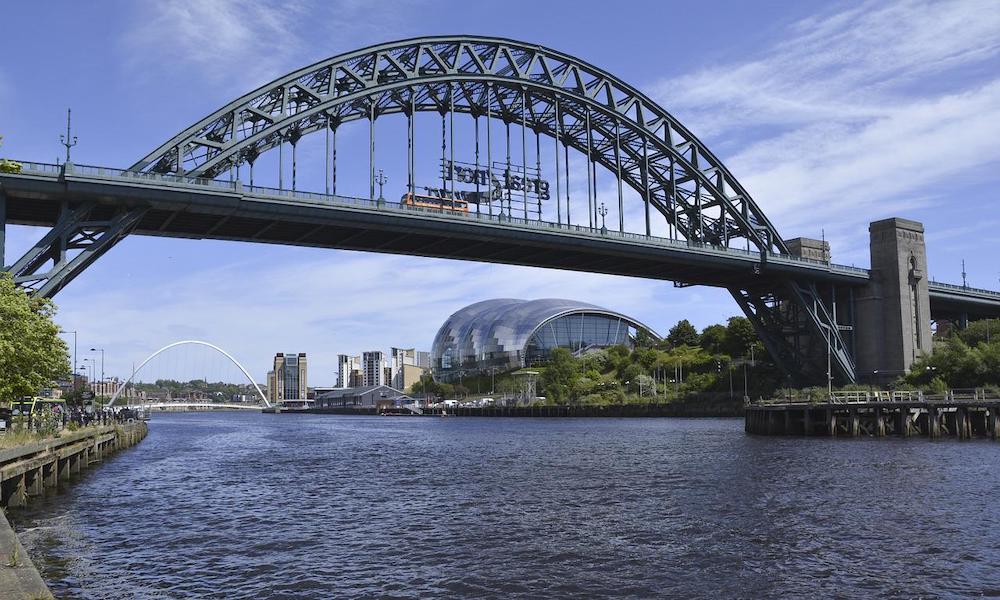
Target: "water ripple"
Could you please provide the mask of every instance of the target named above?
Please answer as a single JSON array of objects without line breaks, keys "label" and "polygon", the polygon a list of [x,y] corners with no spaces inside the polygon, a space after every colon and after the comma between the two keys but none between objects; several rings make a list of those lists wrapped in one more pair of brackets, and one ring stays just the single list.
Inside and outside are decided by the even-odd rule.
[{"label": "water ripple", "polygon": [[444,419],[281,416],[230,413],[155,415],[146,440],[11,516],[28,550],[59,598],[412,598],[887,597],[997,596],[1000,592],[1000,532],[993,507],[1000,491],[996,462],[1000,445],[986,442],[750,438],[743,434],[740,420],[596,419]]}]

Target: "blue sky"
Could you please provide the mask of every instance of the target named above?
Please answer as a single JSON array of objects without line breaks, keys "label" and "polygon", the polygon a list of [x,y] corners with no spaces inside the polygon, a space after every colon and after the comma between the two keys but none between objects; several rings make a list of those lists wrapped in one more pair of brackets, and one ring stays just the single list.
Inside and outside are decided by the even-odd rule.
[{"label": "blue sky", "polygon": [[[52,163],[63,151],[58,142],[68,105],[74,109],[76,163],[127,167],[181,129],[233,99],[300,66],[367,45],[420,35],[465,33],[503,36],[549,46],[604,68],[654,97],[721,157],[786,237],[826,235],[836,262],[867,266],[867,223],[898,215],[925,223],[931,277],[958,283],[964,257],[971,285],[997,289],[1000,276],[1000,211],[996,189],[1000,176],[1000,8],[994,0],[943,2],[617,2],[614,14],[598,13],[577,2],[460,3],[440,0],[255,3],[238,0],[15,3],[5,8],[0,38],[0,155]],[[669,283],[442,260],[223,242],[132,237],[105,256],[57,296],[63,328],[80,331],[80,347],[106,347],[108,373],[121,374],[158,347],[183,338],[205,339],[228,349],[261,381],[275,351],[309,352],[311,385],[333,383],[336,353],[404,346],[428,349],[439,324],[462,305],[491,297],[571,297],[626,312],[662,331],[682,317],[704,327],[739,311],[727,293],[707,288],[674,289]],[[11,261],[42,232],[9,227],[7,261]],[[349,156],[341,174],[342,186],[368,189],[362,167],[351,172]],[[360,123],[356,135],[345,131],[342,152],[365,151]],[[323,189],[314,174],[302,188]]]}]

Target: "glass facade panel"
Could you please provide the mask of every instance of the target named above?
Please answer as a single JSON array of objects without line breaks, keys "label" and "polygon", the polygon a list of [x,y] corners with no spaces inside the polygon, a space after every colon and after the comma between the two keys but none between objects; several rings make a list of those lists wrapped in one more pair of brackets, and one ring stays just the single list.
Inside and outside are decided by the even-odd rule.
[{"label": "glass facade panel", "polygon": [[528,301],[512,299],[497,299],[476,303],[454,313],[440,328],[432,348],[432,366],[436,374],[448,378],[460,372],[487,372],[492,369],[503,370],[513,369],[546,360],[552,349],[560,347],[576,352],[618,344],[630,344],[636,329],[644,327],[628,317],[590,304],[568,300],[550,299]]}]

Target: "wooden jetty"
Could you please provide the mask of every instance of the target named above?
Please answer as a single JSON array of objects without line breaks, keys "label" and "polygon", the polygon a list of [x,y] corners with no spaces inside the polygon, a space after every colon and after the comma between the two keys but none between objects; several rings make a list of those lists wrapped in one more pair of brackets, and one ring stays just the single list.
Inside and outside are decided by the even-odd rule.
[{"label": "wooden jetty", "polygon": [[954,390],[942,395],[926,395],[920,392],[837,392],[822,400],[776,399],[748,404],[745,408],[745,431],[750,434],[771,435],[845,437],[883,437],[887,436],[966,439],[985,438],[996,440],[1000,437],[1000,398],[978,389],[974,390]]}]

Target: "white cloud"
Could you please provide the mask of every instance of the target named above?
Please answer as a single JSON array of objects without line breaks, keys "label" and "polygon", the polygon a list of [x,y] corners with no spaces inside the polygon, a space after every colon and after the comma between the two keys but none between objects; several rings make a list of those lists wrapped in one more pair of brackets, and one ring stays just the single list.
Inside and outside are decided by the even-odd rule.
[{"label": "white cloud", "polygon": [[[869,2],[835,13],[830,12],[794,23],[786,37],[757,57],[714,66],[654,85],[651,93],[699,135],[728,154],[727,164],[786,236],[816,235],[822,222],[845,247],[857,247],[868,221],[947,198],[962,177],[982,177],[983,168],[1000,163],[1000,78],[995,68],[1000,49],[1000,12],[993,1],[938,2],[916,0],[892,3]],[[864,261],[863,254],[847,252],[846,258]]]},{"label": "white cloud", "polygon": [[[335,0],[328,2],[307,2],[303,0],[288,0],[278,3],[256,2],[252,0],[172,0],[137,5],[133,30],[124,40],[132,72],[138,75],[151,72],[191,72],[211,83],[232,85],[244,92],[295,69],[373,40],[380,41],[390,32],[408,26],[406,16],[416,0],[392,4],[357,0]],[[308,40],[322,40],[323,44],[308,44]]]}]

